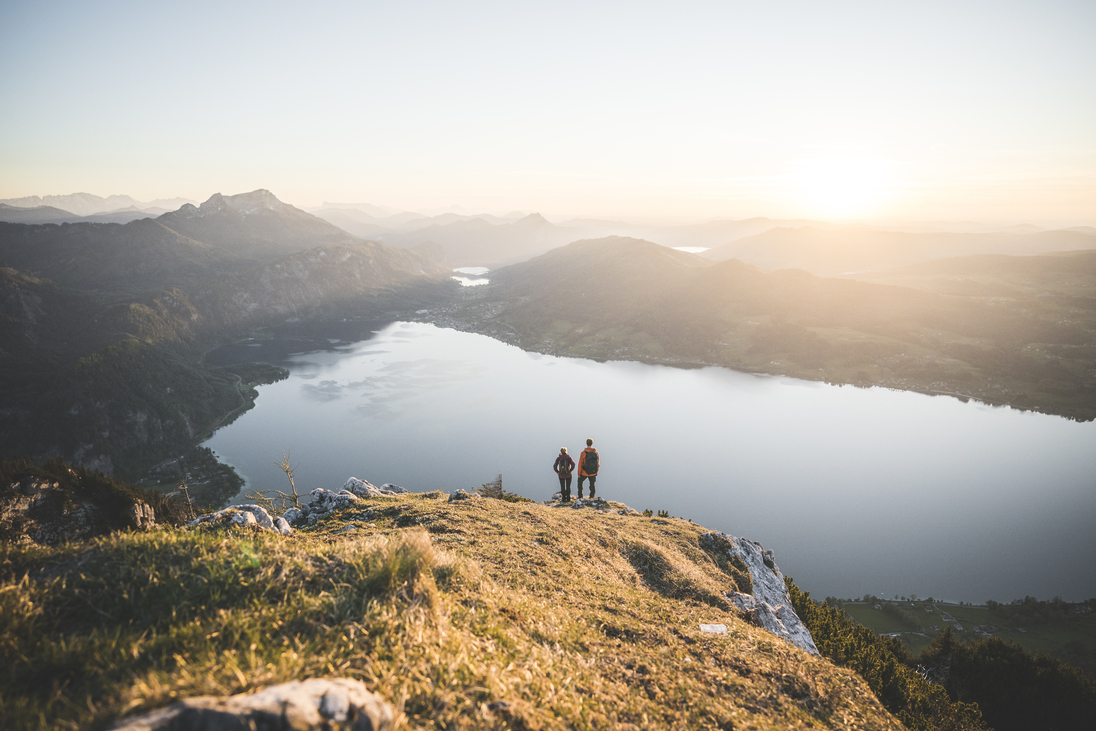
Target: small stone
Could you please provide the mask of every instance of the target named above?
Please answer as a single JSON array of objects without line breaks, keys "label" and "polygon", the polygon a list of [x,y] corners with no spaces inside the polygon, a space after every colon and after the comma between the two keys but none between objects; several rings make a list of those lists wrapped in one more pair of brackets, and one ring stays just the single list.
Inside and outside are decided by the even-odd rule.
[{"label": "small stone", "polygon": [[278,516],[273,519],[274,530],[283,535],[288,535],[293,533],[293,529],[287,520],[282,516]]},{"label": "small stone", "polygon": [[723,624],[702,624],[699,626],[701,632],[716,634],[726,634],[728,628]]},{"label": "small stone", "polygon": [[306,513],[297,507],[291,507],[284,512],[282,518],[290,525],[296,524],[302,521]]}]

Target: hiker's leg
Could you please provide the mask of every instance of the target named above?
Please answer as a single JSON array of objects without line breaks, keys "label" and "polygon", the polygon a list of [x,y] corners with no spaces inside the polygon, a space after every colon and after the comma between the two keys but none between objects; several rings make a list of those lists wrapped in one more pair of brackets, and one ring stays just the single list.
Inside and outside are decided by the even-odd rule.
[{"label": "hiker's leg", "polygon": [[595,499],[595,491],[596,475],[592,475],[588,478],[590,479],[590,499]]},{"label": "hiker's leg", "polygon": [[577,498],[582,500],[583,496],[583,486],[586,476],[580,474],[578,478],[577,493]]},{"label": "hiker's leg", "polygon": [[566,497],[566,501],[570,503],[571,497],[571,490],[572,478],[573,477],[569,476],[565,478],[565,488],[564,493]]},{"label": "hiker's leg", "polygon": [[570,498],[570,485],[569,487],[570,478],[559,477],[560,485],[561,502],[568,502]]}]

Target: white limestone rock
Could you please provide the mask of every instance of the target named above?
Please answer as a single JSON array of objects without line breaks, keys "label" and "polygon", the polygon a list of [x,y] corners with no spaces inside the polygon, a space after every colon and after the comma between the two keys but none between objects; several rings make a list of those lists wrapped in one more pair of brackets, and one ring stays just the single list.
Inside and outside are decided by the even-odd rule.
[{"label": "white limestone rock", "polygon": [[195,520],[189,523],[190,526],[206,525],[222,527],[236,526],[241,527],[249,527],[253,526],[266,530],[275,531],[285,535],[293,531],[282,517],[272,518],[268,512],[260,506],[252,504],[229,506],[212,514],[200,516]]},{"label": "white limestone rock", "polygon": [[410,492],[408,489],[392,483],[385,483],[380,488],[381,492],[392,494],[406,494]]},{"label": "white limestone rock", "polygon": [[382,490],[367,481],[354,477],[350,477],[343,486],[343,491],[349,492],[359,497],[378,497],[385,494]]},{"label": "white limestone rock", "polygon": [[350,477],[344,485],[343,490],[350,492],[360,497],[376,497],[389,495],[405,494],[409,493],[409,490],[393,483],[386,483],[380,487],[377,487],[367,481],[354,477]]},{"label": "white limestone rock", "polygon": [[335,678],[294,681],[270,687],[256,693],[221,697],[210,696],[187,699],[165,708],[118,721],[111,727],[111,731],[225,731],[237,729],[259,728],[274,731],[325,731],[336,728],[351,731],[385,731],[393,727],[395,716],[393,708],[381,697],[367,690],[363,683],[354,679]]},{"label": "white limestone rock", "polygon": [[291,507],[284,512],[283,517],[286,522],[291,525],[297,524],[303,521],[305,515],[303,511],[296,507]]},{"label": "white limestone rock", "polygon": [[153,508],[145,503],[139,501],[130,507],[130,515],[136,527],[140,529],[146,529],[156,526],[155,513]]},{"label": "white limestone rock", "polygon": [[254,517],[256,522],[262,527],[269,530],[273,530],[274,526],[273,520],[269,513],[263,508],[254,504],[242,504],[234,506],[237,510],[251,513]]},{"label": "white limestone rock", "polygon": [[745,564],[749,571],[752,583],[752,595],[733,591],[727,594],[736,607],[748,615],[752,622],[795,645],[815,655],[820,655],[810,633],[794,611],[784,577],[776,563],[773,552],[762,548],[757,542],[721,533],[711,533],[702,535],[701,539],[717,550],[725,551],[729,559],[737,558]]},{"label": "white limestone rock", "polygon": [[362,498],[347,490],[343,490],[338,493],[333,493],[322,488],[317,488],[310,493],[311,499],[309,514],[309,522],[312,523],[316,519],[334,511],[359,504]]}]

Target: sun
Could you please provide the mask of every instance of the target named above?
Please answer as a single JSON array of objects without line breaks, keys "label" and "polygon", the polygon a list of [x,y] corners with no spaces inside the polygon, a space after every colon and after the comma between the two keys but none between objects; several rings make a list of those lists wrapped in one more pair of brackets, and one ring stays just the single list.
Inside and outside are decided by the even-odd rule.
[{"label": "sun", "polygon": [[870,214],[877,210],[884,198],[884,172],[882,162],[876,159],[840,156],[814,157],[803,162],[803,170],[799,176],[802,186],[804,201],[814,214],[830,218],[852,218]]}]

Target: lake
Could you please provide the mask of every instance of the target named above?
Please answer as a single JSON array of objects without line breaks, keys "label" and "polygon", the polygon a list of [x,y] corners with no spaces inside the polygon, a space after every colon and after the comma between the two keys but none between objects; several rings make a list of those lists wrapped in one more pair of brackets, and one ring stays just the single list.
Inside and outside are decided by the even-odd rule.
[{"label": "lake", "polygon": [[205,443],[249,482],[246,490],[288,487],[275,462],[282,450],[291,450],[299,489],[339,489],[348,477],[398,484],[415,491],[469,489],[502,475],[504,489],[543,501],[559,489],[551,466],[562,445],[576,456],[589,436],[602,457],[598,496],[692,520],[713,529],[751,538],[774,550],[781,568],[817,598],[910,595],[968,601],[1007,601],[1028,595],[1079,600],[1096,595],[1096,424],[958,400],[879,388],[861,389],[711,368],[689,370],[627,362],[600,362],[530,353],[480,335],[403,321],[306,345],[284,339],[214,352],[211,362],[267,361],[289,368],[288,380],[260,387],[257,405]]}]

